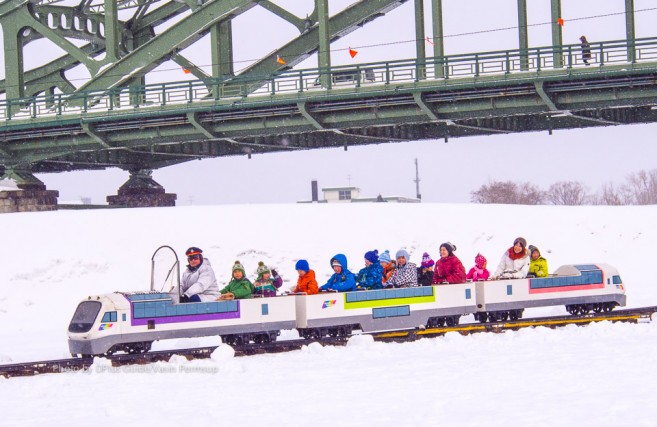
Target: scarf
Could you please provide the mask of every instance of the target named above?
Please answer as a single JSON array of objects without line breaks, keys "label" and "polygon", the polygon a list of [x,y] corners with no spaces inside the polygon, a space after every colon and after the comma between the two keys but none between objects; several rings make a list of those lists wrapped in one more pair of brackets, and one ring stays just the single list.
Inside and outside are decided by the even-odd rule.
[{"label": "scarf", "polygon": [[513,247],[510,247],[508,251],[508,255],[511,259],[515,261],[515,260],[520,259],[525,257],[527,252],[525,248],[523,248],[522,252],[518,254],[515,253]]}]

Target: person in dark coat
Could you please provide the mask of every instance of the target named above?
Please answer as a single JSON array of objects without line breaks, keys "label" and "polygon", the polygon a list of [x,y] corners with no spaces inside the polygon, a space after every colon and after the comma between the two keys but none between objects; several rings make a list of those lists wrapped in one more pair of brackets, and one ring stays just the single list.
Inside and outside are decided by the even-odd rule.
[{"label": "person in dark coat", "polygon": [[436,263],[432,284],[440,284],[446,282],[450,284],[466,283],[466,275],[464,266],[461,262],[453,253],[457,247],[449,242],[441,244],[440,249],[441,258]]},{"label": "person in dark coat", "polygon": [[421,266],[417,269],[418,283],[421,286],[431,286],[434,274],[433,267],[435,263],[428,253],[424,252],[422,259]]},{"label": "person in dark coat", "polygon": [[588,66],[591,59],[591,50],[590,45],[585,36],[584,35],[580,37],[581,45],[581,49],[582,61]]}]

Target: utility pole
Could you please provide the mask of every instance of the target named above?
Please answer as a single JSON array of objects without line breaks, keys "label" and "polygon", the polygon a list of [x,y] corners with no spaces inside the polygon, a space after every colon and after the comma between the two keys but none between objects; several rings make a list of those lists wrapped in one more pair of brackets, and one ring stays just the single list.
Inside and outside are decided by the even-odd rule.
[{"label": "utility pole", "polygon": [[415,158],[415,165],[416,173],[416,177],[414,181],[416,184],[416,198],[420,200],[421,200],[421,197],[419,183],[420,183],[419,172],[418,160],[419,159]]}]

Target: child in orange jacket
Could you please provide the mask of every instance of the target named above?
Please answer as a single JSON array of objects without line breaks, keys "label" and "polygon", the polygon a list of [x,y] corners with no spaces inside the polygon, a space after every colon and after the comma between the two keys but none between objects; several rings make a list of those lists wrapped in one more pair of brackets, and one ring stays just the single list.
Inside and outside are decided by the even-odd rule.
[{"label": "child in orange jacket", "polygon": [[296,263],[295,268],[299,275],[296,288],[291,292],[296,293],[305,293],[309,295],[318,294],[318,285],[315,278],[315,272],[309,268],[309,263],[305,260],[301,259]]}]

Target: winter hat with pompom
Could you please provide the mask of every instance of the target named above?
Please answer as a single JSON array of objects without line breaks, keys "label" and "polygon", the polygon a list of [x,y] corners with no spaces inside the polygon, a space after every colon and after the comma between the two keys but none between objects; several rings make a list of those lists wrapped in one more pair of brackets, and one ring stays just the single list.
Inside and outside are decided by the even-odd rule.
[{"label": "winter hat with pompom", "polygon": [[232,270],[233,272],[237,270],[241,271],[244,277],[247,275],[243,266],[240,262],[241,261],[237,260],[232,267]]},{"label": "winter hat with pompom", "polygon": [[482,269],[486,268],[487,262],[486,258],[482,255],[478,253],[475,258],[475,263],[476,267]]},{"label": "winter hat with pompom", "polygon": [[390,254],[388,250],[386,250],[381,254],[379,256],[379,261],[388,263],[391,261]]},{"label": "winter hat with pompom", "polygon": [[433,260],[427,252],[424,252],[422,258],[421,267],[424,268],[428,268],[433,266],[434,265],[434,261]]},{"label": "winter hat with pompom", "polygon": [[258,280],[262,278],[263,274],[267,273],[271,273],[270,269],[261,261],[259,261],[257,270],[257,274]]},{"label": "winter hat with pompom", "polygon": [[369,251],[365,253],[364,258],[373,264],[379,262],[378,250],[372,250],[374,251]]}]

